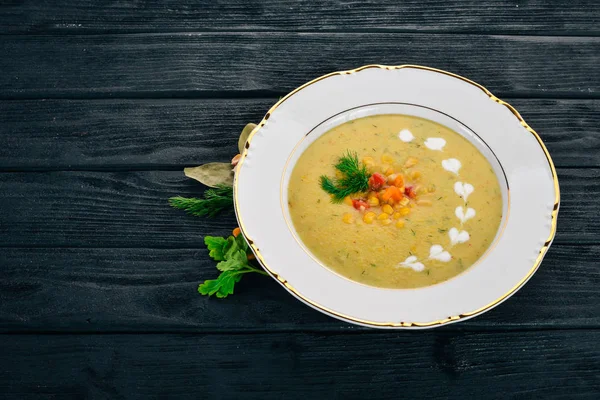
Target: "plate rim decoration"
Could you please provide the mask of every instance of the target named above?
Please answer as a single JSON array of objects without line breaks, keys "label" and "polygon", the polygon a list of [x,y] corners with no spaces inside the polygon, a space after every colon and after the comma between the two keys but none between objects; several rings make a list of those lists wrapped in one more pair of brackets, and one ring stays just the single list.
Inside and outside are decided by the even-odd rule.
[{"label": "plate rim decoration", "polygon": [[[456,74],[439,69],[423,66],[409,64],[394,66],[371,64],[354,69],[334,72],[321,76],[306,83],[293,90],[274,104],[249,136],[237,166],[233,184],[234,190],[234,208],[241,232],[247,240],[256,258],[264,269],[289,292],[304,303],[326,314],[344,321],[373,328],[389,328],[420,329],[437,327],[471,318],[490,310],[507,299],[519,290],[534,274],[538,269],[556,234],[558,213],[560,206],[560,190],[555,166],[547,149],[537,132],[528,125],[516,109],[508,103],[498,98],[483,86],[471,80]],[[522,128],[531,134],[542,150],[548,165],[553,185],[554,196],[553,203],[550,213],[549,233],[541,245],[539,252],[525,276],[517,282],[505,293],[489,303],[470,311],[465,311],[458,314],[432,320],[416,321],[374,321],[340,312],[324,305],[310,298],[301,292],[285,277],[268,265],[263,254],[248,231],[241,217],[239,194],[240,173],[247,158],[252,141],[265,125],[276,110],[285,102],[299,92],[319,82],[332,77],[356,74],[370,69],[393,70],[412,69],[436,73],[460,80],[482,91],[488,99],[506,108],[518,121]],[[306,132],[315,128],[311,125]],[[420,290],[416,289],[396,289],[399,290]],[[372,287],[375,289],[390,290]]]}]

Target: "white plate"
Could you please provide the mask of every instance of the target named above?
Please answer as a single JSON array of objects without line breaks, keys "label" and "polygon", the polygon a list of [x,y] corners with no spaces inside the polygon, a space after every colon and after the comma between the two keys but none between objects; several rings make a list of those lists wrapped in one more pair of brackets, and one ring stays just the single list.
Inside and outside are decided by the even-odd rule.
[{"label": "white plate", "polygon": [[[333,73],[313,80],[293,91],[273,106],[250,136],[239,164],[234,183],[236,215],[242,231],[263,267],[294,296],[321,312],[352,323],[381,328],[427,328],[464,320],[489,310],[515,293],[537,270],[554,237],[559,206],[559,188],[553,163],[539,136],[525,122],[513,107],[495,97],[485,88],[467,79],[445,71],[419,66],[391,66],[371,65],[352,70]],[[318,137],[333,127],[350,120],[370,115],[391,113],[420,116],[445,125],[469,139],[490,161],[499,179],[503,194],[503,220],[495,241],[485,255],[467,271],[443,283],[416,289],[385,289],[364,285],[344,278],[319,263],[296,237],[287,206],[287,184],[294,165],[302,151]]]}]

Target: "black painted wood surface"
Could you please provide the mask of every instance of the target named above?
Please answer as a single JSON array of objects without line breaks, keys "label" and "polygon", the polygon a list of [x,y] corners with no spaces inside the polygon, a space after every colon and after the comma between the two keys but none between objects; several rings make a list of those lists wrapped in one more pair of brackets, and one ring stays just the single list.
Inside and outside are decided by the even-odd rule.
[{"label": "black painted wood surface", "polygon": [[291,0],[242,2],[229,0],[219,2],[182,0],[123,1],[118,2],[91,0],[56,0],[48,2],[28,1],[10,1],[0,11],[0,27],[4,33],[98,33],[121,32],[222,31],[350,31],[358,30],[492,33],[588,35],[600,33],[600,19],[594,9],[597,5],[596,0],[573,0],[568,2],[489,0],[484,3],[474,0],[462,0],[451,2],[436,0],[409,0],[400,2],[393,0],[331,0]]},{"label": "black painted wood surface", "polygon": [[[595,1],[374,1],[234,1],[53,1],[10,1],[0,4],[0,350],[0,398],[24,399],[33,398],[275,398],[600,398],[600,201],[600,8]],[[204,187],[185,178],[180,169],[210,161],[226,161],[235,154],[238,133],[246,122],[257,122],[280,95],[321,74],[371,63],[430,65],[470,77],[515,106],[546,143],[558,168],[562,197],[557,237],[543,264],[528,284],[510,299],[481,317],[428,332],[384,332],[351,325],[322,315],[289,296],[275,281],[257,275],[243,280],[232,297],[221,301],[197,295],[197,283],[217,274],[201,241],[204,234],[227,235],[236,224],[232,214],[211,220],[194,218],[167,207],[169,195],[198,195]]]},{"label": "black painted wood surface", "polygon": [[423,399],[539,398],[596,399],[600,386],[597,373],[600,362],[597,346],[600,336],[597,330],[554,330],[529,332],[495,332],[483,333],[438,331],[425,334],[388,332],[315,334],[300,332],[254,332],[231,335],[215,334],[191,335],[160,334],[132,335],[116,334],[94,335],[72,335],[66,334],[39,336],[13,334],[4,336],[0,348],[4,357],[20,361],[11,368],[2,369],[3,393],[14,398],[24,398],[24,394],[40,397],[58,393],[58,398],[132,398],[219,399],[255,398],[259,399],[384,398],[405,397]]},{"label": "black painted wood surface", "polygon": [[[244,32],[214,33],[196,33],[76,35],[0,35],[0,50],[5,56],[0,59],[0,99],[120,97],[184,97],[247,96],[284,94],[309,80],[332,71],[350,69],[367,64],[410,64],[431,65],[466,76],[486,86],[498,97],[599,98],[598,62],[600,50],[600,37],[564,37],[456,34],[392,33],[332,33]],[[33,66],[24,69],[23,64]]]}]

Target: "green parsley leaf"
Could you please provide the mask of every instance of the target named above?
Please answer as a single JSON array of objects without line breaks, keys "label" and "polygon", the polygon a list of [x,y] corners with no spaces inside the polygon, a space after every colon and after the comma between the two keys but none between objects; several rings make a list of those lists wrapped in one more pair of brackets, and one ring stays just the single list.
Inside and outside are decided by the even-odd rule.
[{"label": "green parsley leaf", "polygon": [[227,260],[219,262],[217,265],[217,269],[221,271],[229,271],[242,270],[248,266],[248,261],[246,252],[242,250],[238,250],[233,252]]},{"label": "green parsley leaf", "polygon": [[246,252],[249,250],[249,247],[247,242],[243,236],[243,235],[240,234],[235,238],[238,248]]},{"label": "green parsley leaf", "polygon": [[235,284],[241,280],[243,274],[250,273],[257,273],[267,275],[265,271],[250,264],[248,257],[250,250],[248,244],[241,234],[236,237],[230,236],[227,238],[205,236],[205,244],[209,250],[209,254],[215,261],[219,261],[216,266],[221,273],[215,280],[207,280],[198,286],[198,292],[203,295],[213,296],[214,295],[218,298],[224,298],[233,293]]},{"label": "green parsley leaf", "polygon": [[209,251],[209,256],[216,261],[221,261],[225,260],[225,255],[226,247],[228,244],[228,240],[222,237],[217,237],[207,236],[204,238],[204,242],[207,247]]},{"label": "green parsley leaf", "polygon": [[234,287],[236,283],[240,281],[242,276],[240,272],[232,271],[225,271],[220,274],[218,278],[214,280],[206,280],[203,284],[199,285],[198,290],[200,294],[209,296],[216,295],[217,298],[224,298],[229,295],[234,293]]}]

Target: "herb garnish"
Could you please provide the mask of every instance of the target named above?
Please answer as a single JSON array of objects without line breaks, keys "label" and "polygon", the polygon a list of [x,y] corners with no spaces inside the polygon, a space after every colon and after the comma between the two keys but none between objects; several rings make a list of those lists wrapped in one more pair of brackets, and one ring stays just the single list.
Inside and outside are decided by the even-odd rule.
[{"label": "herb garnish", "polygon": [[352,194],[367,191],[369,187],[368,181],[370,176],[366,166],[361,164],[356,153],[348,151],[344,156],[342,156],[334,167],[344,175],[339,179],[333,179],[323,175],[320,178],[320,184],[322,189],[333,196],[331,201],[335,203],[340,203],[348,196]]},{"label": "herb garnish", "polygon": [[204,199],[195,198],[173,197],[169,199],[170,205],[175,208],[181,209],[194,216],[205,216],[214,217],[219,213],[226,210],[231,210],[233,206],[233,188],[225,185],[220,185],[213,189],[209,189],[204,192]]},{"label": "herb garnish", "polygon": [[[209,251],[209,256],[218,262],[216,266],[221,273],[216,279],[204,281],[198,288],[198,292],[203,295],[212,296],[223,298],[233,293],[235,284],[240,281],[243,275],[252,272],[264,275],[269,275],[258,266],[252,265],[250,261],[254,256],[242,234],[240,228],[234,228],[232,237],[219,237],[205,236],[204,242]],[[238,163],[242,155],[238,154],[228,163],[209,163],[197,167],[184,169],[185,175],[211,188],[204,192],[203,198],[195,198],[173,197],[169,199],[169,203],[172,207],[183,210],[194,216],[202,217],[206,216],[213,217],[222,212],[233,212],[234,207],[233,190],[233,169]],[[249,135],[255,128],[256,124],[247,124],[241,134],[238,143],[240,154],[246,146]],[[293,207],[290,201],[289,208]]]},{"label": "herb garnish", "polygon": [[219,262],[216,266],[221,273],[216,280],[207,280],[203,283],[199,285],[198,290],[199,294],[211,296],[214,295],[219,298],[223,298],[234,293],[234,285],[241,280],[243,274],[250,273],[258,273],[264,275],[268,275],[265,271],[251,265],[248,259],[249,251],[249,247],[241,234],[236,237],[230,235],[228,238],[207,236],[203,239],[208,249],[210,257]]}]

